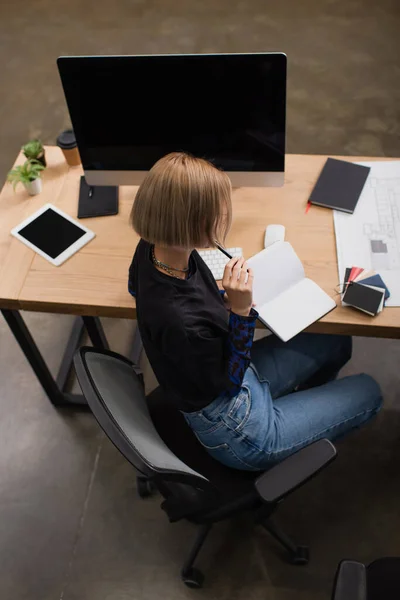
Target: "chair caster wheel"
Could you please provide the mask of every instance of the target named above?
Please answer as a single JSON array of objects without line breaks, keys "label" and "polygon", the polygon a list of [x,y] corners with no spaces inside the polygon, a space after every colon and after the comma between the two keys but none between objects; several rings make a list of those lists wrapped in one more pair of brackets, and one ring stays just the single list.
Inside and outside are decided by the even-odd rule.
[{"label": "chair caster wheel", "polygon": [[202,572],[197,569],[192,567],[186,571],[181,573],[181,577],[186,586],[193,589],[198,589],[202,588],[204,580],[204,576]]},{"label": "chair caster wheel", "polygon": [[137,491],[140,498],[147,498],[151,496],[155,493],[156,489],[153,483],[148,479],[144,477],[139,477],[138,475],[137,480]]},{"label": "chair caster wheel", "polygon": [[291,557],[290,562],[295,565],[299,566],[303,566],[308,564],[310,556],[309,555],[309,548],[306,546],[298,546],[296,551]]}]

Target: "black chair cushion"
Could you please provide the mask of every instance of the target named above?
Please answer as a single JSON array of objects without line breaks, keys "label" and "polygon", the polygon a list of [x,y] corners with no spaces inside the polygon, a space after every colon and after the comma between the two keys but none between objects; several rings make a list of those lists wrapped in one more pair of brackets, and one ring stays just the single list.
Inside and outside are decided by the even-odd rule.
[{"label": "black chair cushion", "polygon": [[211,457],[197,439],[180,412],[171,408],[164,397],[159,386],[147,397],[148,407],[154,424],[160,436],[173,453],[191,468],[205,476],[215,487],[222,496],[229,498],[241,496],[251,490],[254,486],[254,480],[261,474],[257,472],[242,471],[226,467]]}]

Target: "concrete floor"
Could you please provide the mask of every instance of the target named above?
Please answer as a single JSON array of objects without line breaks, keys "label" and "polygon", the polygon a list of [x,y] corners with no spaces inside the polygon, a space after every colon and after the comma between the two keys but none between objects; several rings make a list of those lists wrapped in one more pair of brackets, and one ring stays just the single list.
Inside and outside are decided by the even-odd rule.
[{"label": "concrete floor", "polygon": [[[158,497],[145,502],[136,499],[134,472],[102,435],[90,414],[52,409],[4,322],[0,320],[0,597],[5,600],[111,600],[201,597],[264,600],[327,600],[335,567],[342,556],[368,561],[382,555],[400,555],[400,404],[399,385],[400,343],[387,340],[356,340],[354,357],[346,373],[365,371],[375,376],[383,388],[386,407],[374,423],[339,445],[340,457],[329,470],[291,497],[282,507],[279,520],[298,539],[312,546],[312,559],[308,567],[298,569],[283,562],[273,542],[262,531],[249,531],[245,521],[223,524],[214,533],[200,557],[199,565],[208,573],[204,591],[189,592],[177,578],[182,557],[193,536],[191,524],[169,525],[159,508]],[[61,54],[190,52],[284,50],[289,56],[288,106],[288,152],[330,153],[399,156],[400,5],[397,0],[285,0],[279,3],[262,0],[233,1],[117,0],[110,4],[104,0],[38,0],[34,2],[3,0],[0,7],[0,50],[2,58],[0,118],[1,125],[0,174],[3,179],[21,143],[36,135],[51,144],[68,121],[54,60]],[[71,318],[29,313],[26,318],[50,365],[55,371],[71,325]],[[129,346],[134,324],[107,320],[105,325],[113,350],[125,352]]]}]

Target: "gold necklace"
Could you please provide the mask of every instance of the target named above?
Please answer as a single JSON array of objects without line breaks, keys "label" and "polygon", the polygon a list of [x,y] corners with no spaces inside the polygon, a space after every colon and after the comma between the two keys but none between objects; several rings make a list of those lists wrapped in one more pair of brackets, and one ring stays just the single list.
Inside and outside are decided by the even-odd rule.
[{"label": "gold necklace", "polygon": [[160,268],[165,271],[170,275],[173,277],[178,279],[182,279],[182,278],[174,274],[173,271],[177,271],[181,272],[186,273],[189,271],[189,267],[184,269],[178,269],[170,266],[160,261],[155,257],[154,246],[152,248],[152,261],[154,265]]}]

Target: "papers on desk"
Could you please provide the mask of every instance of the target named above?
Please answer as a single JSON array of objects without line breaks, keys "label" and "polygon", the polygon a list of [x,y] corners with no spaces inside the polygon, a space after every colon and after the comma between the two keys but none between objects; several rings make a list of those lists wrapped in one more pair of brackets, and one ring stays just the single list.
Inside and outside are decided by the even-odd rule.
[{"label": "papers on desk", "polygon": [[249,259],[248,264],[254,270],[253,298],[261,321],[279,337],[286,342],[336,307],[336,302],[314,282],[306,277],[302,264],[289,242],[277,242]]},{"label": "papers on desk", "polygon": [[400,161],[376,161],[358,163],[370,167],[370,173],[364,187],[353,215],[349,215],[342,212],[334,211],[334,217],[339,275],[339,281],[342,285],[345,280],[345,269],[350,265],[361,265],[367,270],[371,270],[380,274],[391,294],[386,302],[386,306],[400,306]]}]

